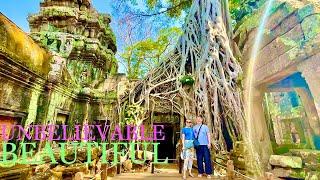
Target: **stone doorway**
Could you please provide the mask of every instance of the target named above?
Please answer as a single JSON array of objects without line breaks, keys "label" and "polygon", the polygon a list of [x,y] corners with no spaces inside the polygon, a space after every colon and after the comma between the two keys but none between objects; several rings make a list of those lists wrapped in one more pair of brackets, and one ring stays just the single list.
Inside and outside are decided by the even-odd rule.
[{"label": "stone doorway", "polygon": [[319,130],[320,124],[313,98],[309,89],[309,87],[305,80],[301,75],[301,73],[294,73],[284,78],[267,86],[263,99],[263,109],[274,153],[278,154],[282,154],[291,149],[318,149],[316,139],[319,135]]},{"label": "stone doorway", "polygon": [[[10,135],[11,131],[11,128],[7,128],[10,127],[11,127],[11,126],[16,124],[17,123],[17,119],[13,117],[8,116],[4,116],[0,115],[0,124],[1,122],[0,131],[0,140],[2,141],[4,136],[6,136]],[[5,131],[3,131],[2,126],[6,126],[7,127]]]},{"label": "stone doorway", "polygon": [[164,125],[164,131],[163,131],[165,135],[165,140],[162,140],[156,141],[160,143],[158,147],[158,158],[162,160],[165,160],[167,157],[171,163],[173,159],[176,159],[176,146],[178,138],[175,137],[177,136],[175,124],[167,123],[154,123],[154,125]]},{"label": "stone doorway", "polygon": [[[4,142],[4,139],[3,141],[4,136],[9,137],[13,136],[12,135],[12,133],[16,133],[14,132],[12,132],[12,126],[17,124],[19,120],[18,118],[9,116],[4,116],[0,115],[0,143],[1,141],[0,148],[0,153],[2,150],[2,142]],[[8,141],[8,142],[15,143],[15,138],[12,138],[14,139]],[[9,151],[11,151],[11,146],[8,146],[7,149]],[[4,130],[2,129],[5,125],[6,129]]]},{"label": "stone doorway", "polygon": [[270,132],[270,137],[272,144],[274,150],[276,154],[282,154],[285,149],[293,148],[298,149],[302,148],[307,149],[311,148],[312,140],[310,139],[311,133],[309,130],[310,125],[307,118],[306,113],[304,106],[301,101],[300,97],[293,91],[286,92],[282,91],[283,92],[273,92],[265,93],[264,102],[264,109],[268,127],[268,131]]},{"label": "stone doorway", "polygon": [[[68,113],[57,113],[56,120],[56,121],[55,125],[58,125],[60,127],[63,125],[68,125],[68,121],[69,117]],[[63,136],[63,132],[62,128],[59,128],[57,131],[57,137],[61,137]]]}]

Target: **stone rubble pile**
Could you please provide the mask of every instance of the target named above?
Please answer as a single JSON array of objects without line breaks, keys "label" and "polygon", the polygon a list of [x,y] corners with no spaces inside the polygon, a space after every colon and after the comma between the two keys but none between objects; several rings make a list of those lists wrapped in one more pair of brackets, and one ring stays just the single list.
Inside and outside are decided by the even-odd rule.
[{"label": "stone rubble pile", "polygon": [[[87,163],[87,148],[77,148],[76,153],[74,148],[70,146],[66,146],[66,153],[65,160],[71,164],[63,163],[60,157],[60,148],[54,149],[54,156],[57,161],[57,164],[52,164],[50,157],[43,158],[46,164],[36,165],[22,165],[18,164],[12,167],[0,168],[0,180],[18,179],[39,180],[84,180],[89,179],[102,180],[106,180],[108,176],[113,178],[117,174],[123,172],[145,172],[150,170],[153,153],[148,151],[145,152],[137,150],[135,153],[135,158],[136,159],[132,160],[126,156],[118,156],[118,165],[112,165],[113,160],[114,156],[113,152],[108,153],[107,160],[108,164],[102,163],[102,153],[101,149],[96,147],[92,147],[91,156],[92,163]],[[43,151],[41,151],[37,153],[36,152],[35,156],[39,155]],[[137,162],[145,162],[138,165]]]},{"label": "stone rubble pile", "polygon": [[274,177],[283,178],[299,179],[314,180],[320,179],[320,152],[315,150],[297,149],[291,149],[289,152],[283,155],[271,155],[270,159],[269,160],[269,164],[271,165],[272,169],[270,172],[272,173]]},{"label": "stone rubble pile", "polygon": [[[54,164],[50,163],[51,159],[48,157],[43,159],[45,162],[45,164],[37,165],[21,165],[19,164],[12,167],[0,168],[0,179],[8,180],[11,179],[19,179],[42,180],[79,180],[90,179],[103,180],[107,178],[107,176],[114,176],[116,173],[116,166],[112,167],[111,164],[113,160],[113,156],[111,152],[108,157],[108,164],[101,164],[101,149],[94,147],[92,150],[91,155],[92,163],[86,163],[87,159],[87,148],[78,148],[76,151],[76,160],[74,160],[75,152],[73,148],[67,146],[66,151],[66,156],[65,158],[67,162],[73,162],[75,163],[66,164],[61,161],[60,156],[60,152],[58,149],[54,149],[54,156],[58,163]],[[39,151],[35,156],[43,152]]]}]

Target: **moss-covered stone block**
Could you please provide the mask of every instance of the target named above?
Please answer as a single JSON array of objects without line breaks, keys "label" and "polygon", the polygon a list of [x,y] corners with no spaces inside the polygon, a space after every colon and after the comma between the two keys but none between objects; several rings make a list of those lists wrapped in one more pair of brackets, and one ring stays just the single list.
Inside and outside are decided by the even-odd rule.
[{"label": "moss-covered stone block", "polygon": [[275,155],[271,155],[269,161],[269,163],[273,166],[281,167],[298,168],[302,168],[302,161],[301,157],[293,156],[289,156]]},{"label": "moss-covered stone block", "polygon": [[306,41],[311,40],[317,36],[319,35],[320,31],[320,14],[315,14],[307,17],[303,20],[301,24],[305,37]]},{"label": "moss-covered stone block", "polygon": [[307,173],[305,180],[319,180],[320,178],[320,171],[319,173],[320,169],[317,170],[319,171],[312,171]]},{"label": "moss-covered stone block", "polygon": [[298,169],[282,168],[275,168],[270,172],[276,177],[282,178],[297,179],[305,179],[306,175],[306,173],[307,173],[305,169]]},{"label": "moss-covered stone block", "polygon": [[44,7],[41,12],[42,12],[42,15],[49,16],[73,16],[73,17],[77,16],[77,8],[74,8],[62,6],[53,6],[49,7]]},{"label": "moss-covered stone block", "polygon": [[8,19],[0,13],[0,53],[10,58],[14,61],[18,63],[22,64],[27,67],[34,72],[45,77],[50,69],[49,61],[50,57],[49,53],[48,53],[35,42],[25,33]]},{"label": "moss-covered stone block", "polygon": [[303,163],[306,164],[306,163],[309,164],[320,164],[320,151],[316,150],[306,149],[290,149],[290,153],[294,156],[302,157],[301,158]]}]

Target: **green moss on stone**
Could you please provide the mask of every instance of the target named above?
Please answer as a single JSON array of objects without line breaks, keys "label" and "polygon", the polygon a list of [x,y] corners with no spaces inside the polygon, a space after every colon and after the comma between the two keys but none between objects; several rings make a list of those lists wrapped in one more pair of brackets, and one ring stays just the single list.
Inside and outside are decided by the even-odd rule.
[{"label": "green moss on stone", "polygon": [[11,59],[20,63],[24,65],[40,75],[46,76],[48,74],[50,67],[48,59],[50,59],[50,55],[30,38],[30,37],[8,19],[4,16],[0,14],[0,52]]},{"label": "green moss on stone", "polygon": [[301,26],[305,36],[306,41],[311,40],[312,40],[317,36],[319,35],[320,31],[320,14],[316,14],[307,17],[302,21]]},{"label": "green moss on stone", "polygon": [[117,99],[117,92],[115,91],[111,91],[107,93],[106,96],[107,99]]},{"label": "green moss on stone", "polygon": [[33,123],[31,122],[36,122],[38,103],[39,98],[41,93],[39,90],[35,90],[38,89],[40,89],[40,85],[36,85],[39,87],[35,87],[37,88],[35,89],[32,89],[32,91],[30,99],[29,107],[28,111],[28,115],[25,123],[28,124],[26,125]]},{"label": "green moss on stone", "polygon": [[41,12],[44,13],[41,15],[48,16],[75,16],[73,17],[77,16],[77,10],[76,8],[72,8],[64,6],[50,6],[52,7],[47,7],[43,8]]}]

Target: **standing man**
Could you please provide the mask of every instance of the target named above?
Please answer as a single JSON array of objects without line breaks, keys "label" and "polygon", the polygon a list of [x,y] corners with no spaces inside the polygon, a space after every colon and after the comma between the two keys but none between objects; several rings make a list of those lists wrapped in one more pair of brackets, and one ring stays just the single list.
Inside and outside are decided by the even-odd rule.
[{"label": "standing man", "polygon": [[[208,126],[207,126],[203,124],[203,120],[199,115],[196,119],[196,123],[197,123],[193,128],[194,135],[198,140],[200,145],[196,148],[197,161],[198,169],[198,177],[202,177],[202,174],[206,172],[207,178],[211,178],[212,170],[211,157],[210,153],[211,143],[210,132]],[[205,170],[204,172],[203,164],[203,160],[205,163]]]}]

